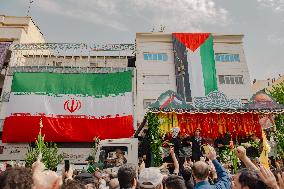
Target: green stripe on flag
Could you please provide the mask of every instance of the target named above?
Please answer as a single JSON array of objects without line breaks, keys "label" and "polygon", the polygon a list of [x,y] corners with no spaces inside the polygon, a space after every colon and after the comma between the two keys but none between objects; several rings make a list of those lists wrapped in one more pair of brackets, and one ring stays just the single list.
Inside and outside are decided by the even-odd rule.
[{"label": "green stripe on flag", "polygon": [[203,45],[200,48],[201,61],[203,74],[204,84],[205,91],[205,95],[206,95],[213,91],[218,89],[217,86],[216,72],[214,56],[213,41],[213,37],[214,36],[210,35]]},{"label": "green stripe on flag", "polygon": [[93,96],[99,97],[102,96],[114,96],[122,94],[126,92],[132,92],[132,71],[125,71],[127,72],[122,72],[103,74],[84,73],[80,74],[73,74],[51,73],[15,73],[13,79],[11,92],[20,93],[30,93],[53,94],[71,94]]}]

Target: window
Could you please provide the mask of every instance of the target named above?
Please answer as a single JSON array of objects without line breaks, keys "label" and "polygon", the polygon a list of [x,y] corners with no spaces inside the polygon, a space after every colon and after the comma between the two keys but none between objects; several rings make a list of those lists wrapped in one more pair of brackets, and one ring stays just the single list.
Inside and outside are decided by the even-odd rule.
[{"label": "window", "polygon": [[169,75],[144,75],[143,78],[143,84],[168,84],[169,82]]},{"label": "window", "polygon": [[244,84],[243,80],[243,76],[239,75],[219,75],[219,83],[222,84]]},{"label": "window", "polygon": [[156,101],[155,99],[144,99],[143,102],[143,108],[146,109],[148,108],[148,106]]},{"label": "window", "polygon": [[[102,167],[109,168],[118,167],[122,165],[123,164],[127,163],[128,157],[128,147],[126,146],[104,146],[100,149],[99,160],[99,161],[104,163],[104,166]],[[116,161],[120,159],[122,160],[120,161]],[[119,157],[118,155],[119,153]]]},{"label": "window", "polygon": [[143,56],[144,56],[144,60],[150,60],[163,61],[167,61],[168,59],[168,55],[165,53],[144,53]]},{"label": "window", "polygon": [[222,62],[240,62],[240,59],[239,54],[234,54],[220,53],[216,53],[215,56],[215,61]]},{"label": "window", "polygon": [[91,62],[90,65],[90,67],[98,67],[98,63]]},{"label": "window", "polygon": [[59,62],[53,61],[53,66],[58,67],[62,66],[62,62]]}]

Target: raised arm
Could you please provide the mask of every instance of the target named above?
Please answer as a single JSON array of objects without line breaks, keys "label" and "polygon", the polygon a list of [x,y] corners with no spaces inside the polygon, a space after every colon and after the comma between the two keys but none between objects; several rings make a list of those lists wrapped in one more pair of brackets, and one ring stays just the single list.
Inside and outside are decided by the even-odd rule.
[{"label": "raised arm", "polygon": [[179,165],[178,161],[174,152],[174,148],[172,146],[170,149],[171,158],[172,157],[175,169],[174,170],[174,174],[177,174],[178,176],[179,170]]},{"label": "raised arm", "polygon": [[259,169],[255,166],[257,165],[253,164],[249,157],[246,154],[246,149],[242,146],[238,146],[237,149],[237,154],[236,154],[239,159],[244,163],[247,168],[258,171]]},{"label": "raised arm", "polygon": [[218,182],[214,185],[216,188],[231,188],[231,182],[228,174],[223,166],[217,161],[216,157],[216,153],[214,149],[212,148],[208,154],[207,153],[207,158],[211,160],[214,166],[217,173],[218,178]]}]

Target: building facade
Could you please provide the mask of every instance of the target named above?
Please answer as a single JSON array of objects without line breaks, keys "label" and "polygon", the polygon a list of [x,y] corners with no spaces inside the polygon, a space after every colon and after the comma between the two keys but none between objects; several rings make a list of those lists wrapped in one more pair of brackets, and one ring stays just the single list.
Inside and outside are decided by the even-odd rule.
[{"label": "building facade", "polygon": [[252,89],[254,94],[258,92],[259,91],[263,90],[269,93],[273,88],[273,87],[278,85],[284,82],[284,75],[279,74],[278,77],[279,78],[270,78],[266,80],[254,80],[253,82]]},{"label": "building facade", "polygon": [[[177,92],[177,75],[175,71],[175,59],[173,47],[173,41],[172,34],[166,33],[136,33],[136,57],[137,79],[137,111],[138,121],[141,121],[147,110],[147,106],[158,98],[160,94],[170,89]],[[217,89],[222,92],[230,98],[238,99],[246,101],[250,99],[252,92],[250,78],[243,47],[243,35],[229,35],[213,34],[213,44],[215,64],[216,69]]]},{"label": "building facade", "polygon": [[[164,92],[171,90],[178,92],[177,78],[175,60],[175,56],[173,48],[173,38],[171,33],[165,33],[161,32],[153,33],[136,33],[136,47],[127,49],[115,49],[116,47],[109,48],[105,45],[103,49],[85,49],[84,44],[56,44],[59,50],[65,48],[71,51],[56,52],[51,44],[44,43],[44,38],[40,31],[35,25],[30,17],[14,17],[0,16],[0,41],[4,42],[21,43],[42,43],[47,46],[52,48],[46,48],[36,45],[31,48],[15,48],[9,60],[9,67],[14,69],[20,67],[24,69],[28,69],[36,67],[45,69],[47,67],[72,68],[77,69],[82,67],[89,68],[122,68],[135,67],[134,72],[134,92],[135,125],[141,123],[147,110],[147,106],[153,102]],[[213,34],[213,40],[214,58],[216,71],[217,89],[222,92],[230,98],[245,100],[250,99],[252,92],[249,74],[243,47],[243,35],[231,35]],[[2,110],[0,114],[0,120],[3,120],[5,116],[6,102],[9,97],[9,92],[12,81],[12,77],[4,71],[2,75],[2,80],[0,83],[3,89],[2,96]],[[119,47],[125,47],[125,44]]]},{"label": "building facade", "polygon": [[[45,41],[44,37],[39,28],[36,26],[31,17],[24,17],[10,16],[0,15],[0,68],[1,72],[0,77],[0,84],[1,96],[0,110],[2,110],[2,107],[6,108],[6,103],[2,100],[4,88],[9,88],[9,86],[5,86],[4,82],[8,65],[10,65],[10,59],[13,53],[9,49],[9,45],[17,43],[44,43]],[[0,116],[0,130],[2,130],[2,124],[4,117],[3,111],[1,111]],[[19,57],[23,57],[20,54]]]}]

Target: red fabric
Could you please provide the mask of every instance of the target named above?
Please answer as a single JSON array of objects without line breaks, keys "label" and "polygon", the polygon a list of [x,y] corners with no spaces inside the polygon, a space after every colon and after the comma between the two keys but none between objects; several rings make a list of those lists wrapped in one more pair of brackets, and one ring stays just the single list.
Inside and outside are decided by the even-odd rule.
[{"label": "red fabric", "polygon": [[160,108],[162,109],[166,107],[167,105],[173,101],[174,97],[174,95],[171,95],[161,106]]},{"label": "red fabric", "polygon": [[63,118],[63,117],[56,118],[41,116],[12,116],[6,118],[4,124],[2,139],[3,143],[14,142],[31,142],[35,141],[40,129],[39,125],[41,117],[43,122],[42,134],[45,135],[45,141],[58,142],[93,142],[94,137],[98,137],[101,139],[106,139],[127,138],[132,137],[134,133],[133,122],[133,116],[128,116],[112,118],[98,119],[99,118],[90,119],[71,116]]},{"label": "red fabric", "polygon": [[194,52],[194,51],[206,41],[210,34],[211,33],[173,33],[174,36],[184,45],[192,51]]},{"label": "red fabric", "polygon": [[236,113],[230,114],[222,113],[218,114],[210,113],[205,114],[199,113],[192,114],[188,113],[183,114],[179,114],[177,115],[180,129],[181,127],[181,135],[188,135],[193,136],[197,128],[201,129],[200,135],[205,138],[210,138],[215,139],[225,134],[226,133],[230,132],[233,138],[235,138],[238,136],[244,137],[253,134],[253,133],[260,138],[262,138],[261,126],[259,122],[258,114],[246,113],[242,114]]}]

